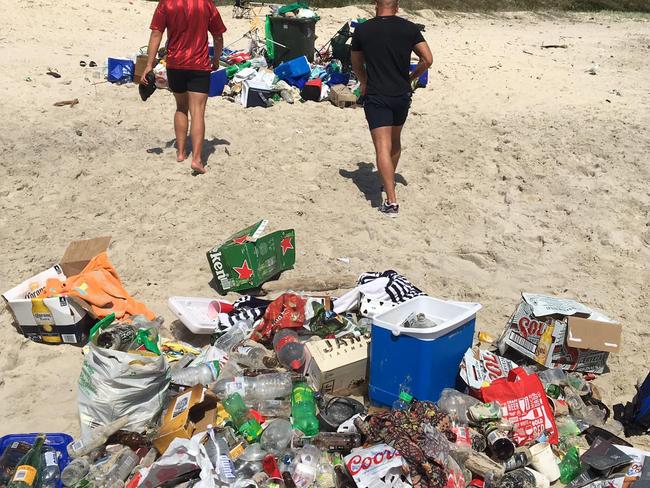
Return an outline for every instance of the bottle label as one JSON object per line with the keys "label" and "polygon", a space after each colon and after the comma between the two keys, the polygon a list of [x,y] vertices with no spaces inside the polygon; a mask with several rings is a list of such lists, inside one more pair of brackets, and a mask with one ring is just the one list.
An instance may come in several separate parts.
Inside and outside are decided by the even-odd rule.
{"label": "bottle label", "polygon": [[55,452],[49,451],[48,451],[44,453],[45,462],[48,467],[53,466],[58,466],[57,456]]}
{"label": "bottle label", "polygon": [[238,393],[243,396],[245,392],[245,388],[244,385],[245,381],[244,377],[236,377],[232,382],[227,385],[226,389],[228,396],[229,396],[235,393]]}
{"label": "bottle label", "polygon": [[492,445],[496,442],[501,439],[507,439],[508,437],[504,432],[497,430],[499,429],[495,429],[490,432],[486,436],[489,444]]}
{"label": "bottle label", "polygon": [[22,465],[18,466],[14,476],[11,482],[21,482],[29,486],[34,486],[37,474],[37,470],[33,467],[28,465]]}
{"label": "bottle label", "polygon": [[464,447],[471,448],[472,446],[471,438],[469,429],[465,427],[461,426],[452,427],[452,431],[456,434],[456,440],[455,444],[460,447]]}
{"label": "bottle label", "polygon": [[249,442],[253,442],[257,440],[261,434],[263,430],[260,424],[255,419],[251,419],[240,426],[239,431],[245,438]]}
{"label": "bottle label", "polygon": [[85,445],[83,441],[82,440],[78,440],[74,442],[73,442],[71,446],[71,450],[74,452],[77,452],[84,448]]}

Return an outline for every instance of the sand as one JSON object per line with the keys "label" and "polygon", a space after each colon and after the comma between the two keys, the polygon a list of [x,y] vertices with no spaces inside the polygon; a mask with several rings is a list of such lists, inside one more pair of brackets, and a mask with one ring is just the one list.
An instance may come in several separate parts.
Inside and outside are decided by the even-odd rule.
{"label": "sand", "polygon": [[[647,321],[650,310],[650,166],[649,17],[611,14],[458,14],[423,11],[406,16],[424,25],[435,59],[428,88],[417,91],[405,132],[398,192],[403,211],[394,221],[377,213],[379,183],[374,172],[374,156],[362,111],[312,103],[246,110],[223,99],[210,99],[207,114],[207,175],[191,176],[188,164],[174,161],[171,94],[160,91],[143,104],[135,87],[99,83],[78,61],[105,63],[107,56],[130,55],[147,42],[149,21],[156,3],[142,1],[22,0],[6,3],[0,25],[2,119],[4,128],[0,135],[0,292],[57,262],[70,240],[112,234],[110,256],[128,290],[165,318],[169,333],[199,344],[206,339],[189,335],[165,306],[170,295],[214,296],[205,251],[240,228],[261,218],[269,218],[271,230],[295,226],[298,257],[295,269],[284,274],[281,281],[345,278],[351,287],[360,271],[397,269],[433,296],[483,303],[476,328],[498,335],[524,290],[577,298],[624,324],[623,350],[609,358],[611,372],[596,379],[608,405],[631,399],[637,378],[648,373],[650,337]],[[40,431],[78,433],[76,383],[82,360],[80,348],[30,343],[14,329],[9,311],[0,311],[0,394],[3,416],[0,434]],[[368,8],[322,9],[318,44],[324,43],[347,19],[369,14]],[[229,45],[248,29],[248,20],[232,20],[230,8],[223,7]],[[76,107],[53,107],[53,102],[78,98]],[[650,449],[650,437],[637,437],[633,443]],[[542,43],[567,44],[567,49],[541,49]],[[45,74],[49,67],[63,75],[59,80]],[[584,72],[594,64],[600,65],[595,76]]]}

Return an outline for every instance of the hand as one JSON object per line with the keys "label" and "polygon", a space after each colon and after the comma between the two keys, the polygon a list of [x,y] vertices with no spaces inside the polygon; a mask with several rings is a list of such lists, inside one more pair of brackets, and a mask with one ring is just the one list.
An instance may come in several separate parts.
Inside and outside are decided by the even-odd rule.
{"label": "hand", "polygon": [[146,78],[149,73],[153,71],[153,67],[149,65],[147,65],[144,70],[140,80],[141,84],[148,86],[148,81]]}
{"label": "hand", "polygon": [[360,86],[360,92],[361,96],[365,96],[366,94],[367,89],[367,85],[362,83]]}

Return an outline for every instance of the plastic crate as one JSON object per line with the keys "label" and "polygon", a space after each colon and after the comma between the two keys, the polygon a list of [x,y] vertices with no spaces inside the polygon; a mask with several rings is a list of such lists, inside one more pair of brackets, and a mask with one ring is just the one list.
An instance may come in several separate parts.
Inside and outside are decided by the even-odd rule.
{"label": "plastic crate", "polygon": [[[427,69],[418,79],[418,86],[423,88],[427,86],[429,77],[429,73]],[[411,64],[410,67],[410,71],[412,72],[416,70],[417,64]]]}
{"label": "plastic crate", "polygon": [[[55,449],[60,454],[58,462],[61,472],[67,466],[70,460],[68,455],[67,448],[68,444],[73,443],[73,438],[67,434],[63,433],[46,433],[46,440],[45,444]],[[10,445],[15,442],[24,442],[33,445],[37,436],[40,435],[37,433],[30,433],[26,434],[13,434],[0,437],[0,457]],[[59,482],[59,488],[63,486],[60,480]]]}
{"label": "plastic crate", "polygon": [[[417,400],[437,401],[443,388],[453,388],[456,384],[459,373],[459,367],[464,353],[472,344],[475,326],[476,313],[480,310],[481,304],[445,301],[426,296],[421,296],[408,301],[374,318],[371,331],[369,396],[371,401],[378,404],[390,406],[398,396],[402,384],[407,382]],[[405,328],[401,326],[410,314],[415,313],[422,313],[439,325],[429,328]]]}
{"label": "plastic crate", "polygon": [[275,68],[274,72],[279,79],[284,80],[289,78],[296,79],[310,74],[311,70],[309,63],[305,55],[282,63]]}
{"label": "plastic crate", "polygon": [[108,57],[107,78],[108,81],[114,83],[121,83],[133,81],[135,69],[135,64],[131,59],[113,58]]}
{"label": "plastic crate", "polygon": [[227,69],[223,68],[216,71],[212,71],[210,77],[210,84],[208,96],[211,97],[219,96],[222,94],[225,87],[228,82]]}

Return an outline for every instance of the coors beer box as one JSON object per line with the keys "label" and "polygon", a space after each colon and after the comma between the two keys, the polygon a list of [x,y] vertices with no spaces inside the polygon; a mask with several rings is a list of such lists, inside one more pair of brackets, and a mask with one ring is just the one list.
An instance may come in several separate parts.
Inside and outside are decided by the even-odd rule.
{"label": "coors beer box", "polygon": [[509,347],[542,365],[551,368],[559,368],[569,371],[600,373],[604,372],[609,352],[616,352],[620,349],[622,326],[603,315],[573,300],[535,294],[523,293],[522,298],[499,340],[499,348],[502,355]]}
{"label": "coors beer box", "polygon": [[293,229],[277,231],[261,237],[268,223],[266,219],[254,224],[232,235],[223,243],[208,251],[207,256],[215,281],[217,290],[224,295],[231,291],[237,291],[255,288],[284,270],[292,268],[295,263],[295,233]]}

